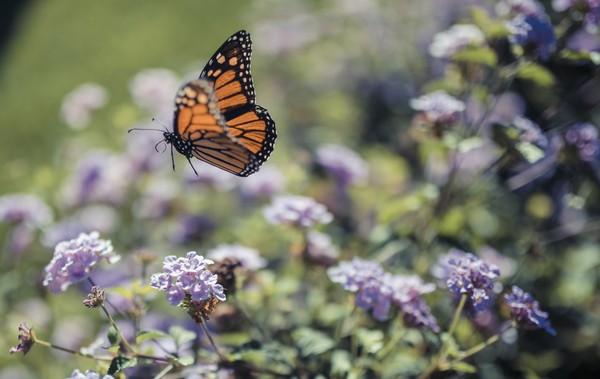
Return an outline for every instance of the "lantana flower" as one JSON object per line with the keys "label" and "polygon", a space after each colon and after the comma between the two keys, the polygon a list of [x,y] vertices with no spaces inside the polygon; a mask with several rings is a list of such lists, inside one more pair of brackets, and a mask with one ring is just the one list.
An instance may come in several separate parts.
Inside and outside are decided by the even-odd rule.
{"label": "lantana flower", "polygon": [[114,253],[111,241],[99,239],[99,232],[92,232],[88,234],[82,232],[77,238],[70,240],[61,242],[57,244],[54,251],[54,255],[50,263],[45,268],[45,277],[43,285],[48,287],[54,293],[65,291],[71,284],[76,283],[88,278],[94,266],[105,258],[110,263],[114,263],[120,260],[120,256]]}

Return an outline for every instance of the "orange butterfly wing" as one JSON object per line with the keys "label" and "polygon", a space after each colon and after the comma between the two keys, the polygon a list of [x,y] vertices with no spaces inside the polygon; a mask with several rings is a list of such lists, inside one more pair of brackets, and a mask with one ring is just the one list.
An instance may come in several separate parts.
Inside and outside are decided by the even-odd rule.
{"label": "orange butterfly wing", "polygon": [[177,147],[178,151],[189,151],[189,155],[193,156],[212,165],[239,176],[247,176],[256,171],[262,162],[257,154],[250,150],[231,134],[222,113],[219,108],[212,84],[205,80],[199,79],[185,84],[177,93],[174,127],[174,132],[182,142],[182,148]]}
{"label": "orange butterfly wing", "polygon": [[267,159],[273,150],[275,140],[277,136],[274,122],[266,109],[255,104],[255,93],[250,68],[252,48],[252,44],[249,33],[242,30],[230,37],[217,51],[209,61],[200,75],[201,79],[209,80],[213,85],[218,107],[229,129],[230,134],[255,155],[258,165],[256,169]]}

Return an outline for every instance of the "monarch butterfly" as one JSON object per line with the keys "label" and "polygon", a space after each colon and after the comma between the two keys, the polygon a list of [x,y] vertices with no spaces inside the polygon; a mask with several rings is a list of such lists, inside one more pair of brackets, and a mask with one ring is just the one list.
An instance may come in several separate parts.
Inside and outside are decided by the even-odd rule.
{"label": "monarch butterfly", "polygon": [[226,40],[210,59],[197,79],[184,84],[176,94],[173,131],[163,131],[164,141],[170,144],[174,170],[173,148],[186,157],[193,170],[197,174],[190,158],[194,157],[238,176],[247,176],[257,171],[273,151],[274,143],[277,136],[274,122],[265,108],[255,104],[255,93],[250,68],[252,45],[249,33],[242,29]]}

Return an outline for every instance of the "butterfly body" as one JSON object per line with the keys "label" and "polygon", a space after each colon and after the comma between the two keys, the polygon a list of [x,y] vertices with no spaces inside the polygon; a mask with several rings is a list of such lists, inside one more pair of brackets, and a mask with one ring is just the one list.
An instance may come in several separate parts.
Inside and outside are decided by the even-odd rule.
{"label": "butterfly body", "polygon": [[239,31],[223,43],[204,68],[199,78],[184,84],[177,93],[175,101],[174,130],[163,133],[164,141],[172,146],[176,151],[185,156],[193,167],[191,158],[194,157],[238,176],[247,176],[257,171],[268,158],[273,150],[275,140],[277,136],[274,122],[265,108],[255,104],[255,93],[250,68],[252,45],[249,34],[245,31]]}

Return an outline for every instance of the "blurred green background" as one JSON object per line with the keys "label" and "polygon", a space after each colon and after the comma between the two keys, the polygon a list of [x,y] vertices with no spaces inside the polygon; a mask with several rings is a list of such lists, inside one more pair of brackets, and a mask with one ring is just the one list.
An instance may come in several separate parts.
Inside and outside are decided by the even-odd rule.
{"label": "blurred green background", "polygon": [[[197,62],[199,70],[221,42],[234,32],[247,26],[242,16],[247,5],[242,1],[203,1],[183,0],[171,5],[159,0],[125,2],[112,0],[96,2],[76,2],[26,1],[15,18],[7,36],[0,63],[0,122],[2,130],[0,154],[3,170],[0,180],[0,192],[22,191],[28,184],[45,184],[44,173],[53,166],[55,148],[66,135],[74,132],[61,123],[58,116],[63,97],[81,83],[96,82],[106,87],[110,95],[109,104],[118,104],[130,98],[127,83],[134,74],[144,68],[163,67],[179,72],[190,69],[190,63]],[[114,115],[103,114],[94,119],[93,129],[115,130],[109,124]],[[104,142],[116,146],[122,144],[125,134],[106,133]],[[6,11],[3,17],[10,17]]]}

